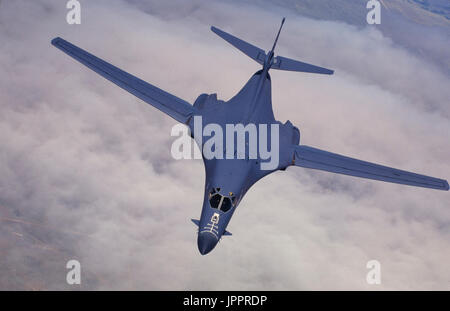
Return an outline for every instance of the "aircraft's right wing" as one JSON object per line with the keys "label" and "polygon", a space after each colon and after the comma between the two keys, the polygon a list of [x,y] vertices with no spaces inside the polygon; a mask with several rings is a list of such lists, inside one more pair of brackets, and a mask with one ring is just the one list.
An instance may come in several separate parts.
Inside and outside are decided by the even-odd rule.
{"label": "aircraft's right wing", "polygon": [[167,114],[176,120],[185,124],[193,113],[195,108],[187,102],[152,85],[114,66],[91,54],[83,50],[63,39],[58,37],[52,40],[53,45],[91,69],[110,81],[163,112]]}
{"label": "aircraft's right wing", "polygon": [[430,188],[441,190],[449,190],[449,183],[445,180],[418,174],[359,160],[352,158],[329,152],[303,145],[298,146],[294,146],[294,160],[293,165],[303,167],[321,170],[353,176],[389,182],[421,187]]}

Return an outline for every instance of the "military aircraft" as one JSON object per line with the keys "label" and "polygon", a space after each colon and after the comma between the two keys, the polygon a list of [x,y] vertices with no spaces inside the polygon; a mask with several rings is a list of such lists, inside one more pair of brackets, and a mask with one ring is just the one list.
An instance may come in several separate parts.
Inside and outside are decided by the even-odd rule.
{"label": "military aircraft", "polygon": [[[223,236],[232,235],[226,229],[235,210],[250,187],[263,177],[277,170],[284,170],[289,166],[296,166],[388,182],[449,191],[449,183],[445,180],[421,175],[348,157],[300,144],[300,130],[289,121],[282,123],[276,120],[272,111],[270,69],[332,75],[334,71],[281,56],[275,56],[274,52],[285,18],[282,22],[271,50],[267,52],[215,27],[210,27],[213,32],[261,65],[262,69],[253,74],[241,90],[227,102],[217,99],[217,94],[200,94],[193,105],[146,82],[120,69],[58,37],[52,40],[53,45],[110,81],[183,124],[187,125],[199,148],[202,152],[206,176],[203,205],[200,220],[191,219],[198,227],[197,245],[202,256],[209,253]],[[257,125],[278,125],[278,135],[270,134],[268,147],[274,147],[272,138],[277,138],[278,155],[278,166],[268,169],[262,169],[262,164],[268,161],[258,153],[256,157],[222,157],[208,158],[204,157],[203,140],[195,135],[194,119],[200,116],[205,124],[217,124],[224,129],[228,124]],[[237,148],[237,139],[231,147]],[[224,151],[226,153],[231,145],[227,145]],[[203,136],[205,132],[200,132],[199,136]]]}

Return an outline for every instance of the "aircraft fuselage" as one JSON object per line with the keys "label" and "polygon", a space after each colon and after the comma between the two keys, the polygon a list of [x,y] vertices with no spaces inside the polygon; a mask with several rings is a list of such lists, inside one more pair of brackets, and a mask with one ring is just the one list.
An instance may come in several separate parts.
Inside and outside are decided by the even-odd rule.
{"label": "aircraft fuselage", "polygon": [[[277,170],[286,168],[292,161],[292,145],[299,144],[300,132],[289,120],[283,124],[274,118],[271,99],[271,82],[269,74],[263,69],[254,74],[242,89],[232,98],[226,102],[217,99],[216,94],[201,94],[194,103],[198,113],[191,118],[188,123],[193,137],[202,151],[207,137],[197,137],[194,122],[195,117],[201,116],[202,126],[209,124],[216,124],[222,129],[222,133],[227,133],[227,125],[234,125],[241,124],[245,127],[252,124],[257,128],[258,146],[262,136],[261,127],[266,127],[268,149],[274,148],[278,149],[277,155],[278,159],[276,167],[261,169],[263,163],[267,162],[258,151],[256,158],[249,156],[248,141],[246,141],[246,148],[244,158],[239,158],[236,151],[238,140],[236,136],[234,140],[234,157],[227,159],[227,142],[223,141],[224,154],[222,159],[218,157],[208,159],[203,155],[206,176],[203,206],[199,222],[198,247],[201,254],[206,254],[212,250],[223,235],[227,235],[226,228],[234,212],[245,194],[253,184],[263,177]],[[273,125],[278,127],[278,135],[272,133],[270,129]],[[277,139],[279,144],[271,145]],[[204,136],[203,131],[197,132]]]}

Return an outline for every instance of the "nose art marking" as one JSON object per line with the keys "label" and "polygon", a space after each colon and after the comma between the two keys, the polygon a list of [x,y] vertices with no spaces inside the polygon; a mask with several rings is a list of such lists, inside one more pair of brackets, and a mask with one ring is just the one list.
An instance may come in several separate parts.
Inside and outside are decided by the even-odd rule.
{"label": "nose art marking", "polygon": [[218,239],[219,239],[218,234],[218,225],[220,216],[218,213],[214,213],[210,221],[203,229],[200,233],[206,232],[210,232],[211,233]]}

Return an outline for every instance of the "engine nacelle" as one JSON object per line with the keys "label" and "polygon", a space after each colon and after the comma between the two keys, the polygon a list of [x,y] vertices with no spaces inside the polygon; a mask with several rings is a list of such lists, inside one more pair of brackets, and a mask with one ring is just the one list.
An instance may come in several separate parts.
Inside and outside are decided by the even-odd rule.
{"label": "engine nacelle", "polygon": [[195,102],[193,106],[199,110],[201,110],[205,108],[205,107],[209,105],[224,102],[217,99],[217,95],[216,93],[212,94],[208,94],[204,93],[200,95],[199,95]]}

